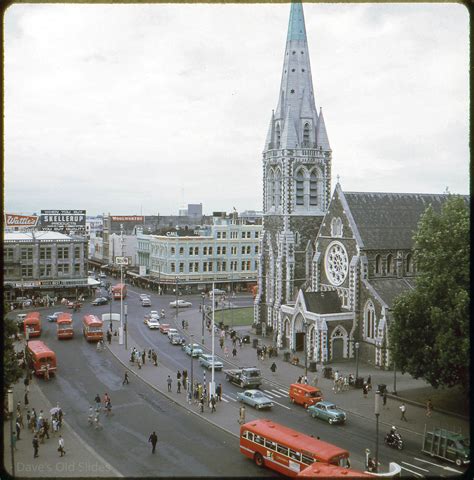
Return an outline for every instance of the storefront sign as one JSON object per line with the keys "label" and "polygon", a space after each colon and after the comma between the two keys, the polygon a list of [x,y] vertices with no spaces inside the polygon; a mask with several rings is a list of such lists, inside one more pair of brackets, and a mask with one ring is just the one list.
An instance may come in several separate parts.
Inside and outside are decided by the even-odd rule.
{"label": "storefront sign", "polygon": [[41,210],[41,225],[43,230],[61,232],[61,233],[66,232],[84,234],[86,226],[86,210]]}
{"label": "storefront sign", "polygon": [[127,265],[129,264],[128,259],[128,257],[115,257],[115,264],[118,265]]}
{"label": "storefront sign", "polygon": [[115,222],[144,222],[144,216],[110,216],[111,220]]}
{"label": "storefront sign", "polygon": [[39,216],[32,216],[20,215],[5,213],[5,227],[36,227],[38,220]]}

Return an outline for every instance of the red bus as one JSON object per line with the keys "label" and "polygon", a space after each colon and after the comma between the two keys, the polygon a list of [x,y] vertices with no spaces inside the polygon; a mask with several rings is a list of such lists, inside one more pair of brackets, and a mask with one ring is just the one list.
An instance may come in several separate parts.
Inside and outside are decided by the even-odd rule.
{"label": "red bus", "polygon": [[34,341],[29,341],[27,345],[27,350],[26,354],[27,358],[27,363],[30,368],[34,370],[35,374],[39,376],[43,375],[47,378],[51,373],[55,373],[57,368],[56,357],[55,353],[41,341],[36,340]]}
{"label": "red bus", "polygon": [[24,332],[26,338],[26,332],[28,331],[29,338],[34,337],[39,337],[41,333],[41,328],[40,313],[35,311],[36,312],[31,312],[27,314],[24,320]]}
{"label": "red bus", "polygon": [[123,299],[126,297],[127,293],[127,288],[126,284],[123,284],[119,283],[119,284],[113,286],[112,289],[113,298],[117,300]]}
{"label": "red bus", "polygon": [[103,330],[102,332],[103,322],[97,316],[93,315],[85,315],[83,318],[83,334],[87,341],[98,341],[103,339]]}
{"label": "red bus", "polygon": [[346,468],[349,467],[349,452],[331,444],[324,442],[313,437],[299,432],[267,419],[260,419],[243,424],[240,429],[240,449],[241,453],[254,460],[258,466],[266,466],[286,476],[295,477],[303,470],[315,462],[330,464]]}
{"label": "red bus", "polygon": [[61,313],[57,319],[57,338],[59,339],[72,338],[74,334],[73,325],[72,315],[69,313]]}

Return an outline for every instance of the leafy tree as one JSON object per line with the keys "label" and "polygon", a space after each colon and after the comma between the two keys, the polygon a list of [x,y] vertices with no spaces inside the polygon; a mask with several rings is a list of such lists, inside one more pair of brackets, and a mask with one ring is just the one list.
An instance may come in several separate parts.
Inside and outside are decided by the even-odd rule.
{"label": "leafy tree", "polygon": [[415,289],[399,296],[395,301],[393,307],[394,321],[389,329],[390,341],[395,362],[402,372],[407,372],[416,378],[423,378],[436,388],[440,386],[452,387],[459,384],[467,391],[469,387],[469,364],[470,356],[469,333],[470,303],[470,233],[469,206],[463,197],[449,195],[440,212],[436,213],[430,205],[420,220],[415,238],[415,257],[418,273]]}
{"label": "leafy tree", "polygon": [[14,336],[18,330],[14,320],[4,317],[4,328],[3,363],[4,387],[4,395],[6,395],[7,389],[18,381],[22,376],[22,371],[18,364],[14,347]]}

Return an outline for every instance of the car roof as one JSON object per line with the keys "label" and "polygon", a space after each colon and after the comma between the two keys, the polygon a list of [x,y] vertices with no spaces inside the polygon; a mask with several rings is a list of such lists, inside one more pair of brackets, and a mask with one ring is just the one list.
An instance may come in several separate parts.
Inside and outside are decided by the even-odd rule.
{"label": "car roof", "polygon": [[316,403],[319,404],[327,406],[336,406],[335,403],[328,401],[321,401]]}
{"label": "car roof", "polygon": [[248,389],[250,390],[245,390],[244,393],[257,393],[255,392],[261,393],[260,390],[254,389]]}

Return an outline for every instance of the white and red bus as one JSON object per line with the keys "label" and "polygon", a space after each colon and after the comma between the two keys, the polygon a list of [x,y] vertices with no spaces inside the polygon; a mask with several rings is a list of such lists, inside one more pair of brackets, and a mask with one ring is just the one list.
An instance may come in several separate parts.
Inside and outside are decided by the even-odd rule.
{"label": "white and red bus", "polygon": [[55,373],[57,368],[56,357],[55,353],[41,341],[37,340],[29,341],[27,345],[27,350],[26,354],[28,367],[34,370],[35,374],[39,376],[45,376],[47,379],[51,373]]}
{"label": "white and red bus", "polygon": [[60,314],[57,319],[57,339],[63,339],[72,338],[74,334],[73,325],[72,314],[64,312]]}
{"label": "white and red bus", "polygon": [[240,429],[240,449],[241,453],[254,460],[258,466],[265,466],[287,476],[295,477],[306,468],[316,462],[349,468],[349,452],[332,444],[322,441],[267,419],[258,419],[242,425]]}
{"label": "white and red bus", "polygon": [[126,284],[119,283],[119,284],[113,286],[112,289],[112,294],[114,299],[117,300],[124,299],[127,295],[127,288]]}
{"label": "white and red bus", "polygon": [[39,337],[41,334],[41,326],[40,313],[36,311],[32,312],[29,312],[26,316],[24,320],[24,328],[25,338],[28,331],[28,338],[35,337]]}
{"label": "white and red bus", "polygon": [[93,315],[85,315],[83,318],[83,334],[87,341],[98,341],[103,340],[103,322],[97,316]]}

